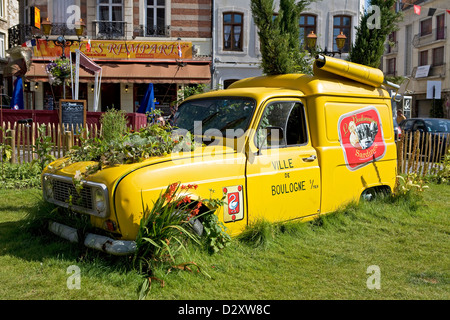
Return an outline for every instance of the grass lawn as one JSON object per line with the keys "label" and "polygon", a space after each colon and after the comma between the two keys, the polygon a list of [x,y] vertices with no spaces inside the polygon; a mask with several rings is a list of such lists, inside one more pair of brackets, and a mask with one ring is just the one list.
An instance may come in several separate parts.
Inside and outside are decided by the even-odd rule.
{"label": "grass lawn", "polygon": [[[155,276],[164,281],[164,288],[155,280],[147,299],[243,300],[252,299],[262,300],[319,299],[441,299],[450,300],[450,240],[450,185],[430,184],[421,201],[376,201],[348,207],[337,214],[332,214],[313,223],[291,223],[282,228],[274,228],[274,238],[265,246],[254,248],[248,244],[233,239],[232,244],[218,254],[210,255],[198,247],[191,247],[180,258],[180,263],[194,261],[212,278],[197,272],[157,270]],[[21,190],[0,190],[0,299],[137,299],[142,277],[129,267],[129,259],[112,257],[79,247],[46,233],[39,235],[28,233],[24,227],[27,214],[43,205],[39,191],[35,189]],[[71,282],[74,274],[67,269],[75,265],[80,272],[80,289],[69,289],[67,284]],[[378,275],[380,289],[369,289],[368,278]]]}

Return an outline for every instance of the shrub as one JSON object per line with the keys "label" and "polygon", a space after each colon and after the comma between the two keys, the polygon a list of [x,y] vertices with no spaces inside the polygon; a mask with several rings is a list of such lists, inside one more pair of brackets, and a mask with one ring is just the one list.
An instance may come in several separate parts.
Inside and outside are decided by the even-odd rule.
{"label": "shrub", "polygon": [[435,174],[430,177],[431,179],[432,180],[438,183],[450,183],[450,148],[449,148],[446,153],[443,160],[440,165],[438,170]]}
{"label": "shrub", "polygon": [[0,173],[1,180],[0,178],[1,183],[0,187],[8,189],[17,189],[39,187],[41,186],[41,167],[36,163],[13,164],[5,162],[2,165],[2,169]]}
{"label": "shrub", "polygon": [[101,116],[100,121],[102,128],[102,136],[106,143],[110,143],[114,141],[120,141],[127,132],[127,120],[125,112],[122,110],[110,109]]}
{"label": "shrub", "polygon": [[[144,209],[136,242],[137,248],[134,259],[134,264],[142,273],[151,275],[155,267],[168,263],[173,265],[177,253],[190,241],[200,245],[200,234],[204,239],[204,244],[211,252],[216,252],[223,248],[231,241],[231,237],[226,233],[226,229],[219,221],[214,212],[222,204],[222,200],[208,199],[202,199],[192,200],[186,193],[193,189],[197,189],[197,185],[182,185],[178,183],[173,183],[167,187],[155,202],[151,209],[143,204]],[[204,232],[199,234],[198,230],[194,227],[195,221],[201,217]],[[214,209],[209,210],[208,206]]]}
{"label": "shrub", "polygon": [[424,190],[429,187],[425,185],[425,181],[421,177],[414,173],[408,173],[405,177],[401,176],[397,176],[397,184],[394,191],[394,196],[398,196],[402,197],[413,196],[411,195],[417,196],[421,194]]}
{"label": "shrub", "polygon": [[263,219],[258,219],[252,223],[247,226],[242,233],[238,236],[238,240],[253,247],[260,247],[264,248],[268,246],[270,242],[274,239],[275,235],[275,231],[274,224]]}

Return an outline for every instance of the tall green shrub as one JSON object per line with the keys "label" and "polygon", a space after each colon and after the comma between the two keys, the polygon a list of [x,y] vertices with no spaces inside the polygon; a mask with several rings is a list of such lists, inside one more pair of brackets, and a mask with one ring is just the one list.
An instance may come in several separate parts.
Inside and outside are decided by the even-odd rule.
{"label": "tall green shrub", "polygon": [[312,73],[307,55],[302,52],[300,48],[298,24],[301,12],[314,0],[302,0],[297,3],[293,0],[280,0],[280,8],[277,15],[275,16],[274,0],[251,0],[251,7],[252,13],[255,23],[259,30],[260,45],[262,58],[262,68],[264,73],[268,75],[286,74],[299,72],[304,73]]}
{"label": "tall green shrub", "polygon": [[122,110],[110,109],[102,115],[100,119],[100,122],[102,126],[102,136],[104,140],[108,143],[120,140],[127,132],[127,122],[126,113]]}
{"label": "tall green shrub", "polygon": [[370,4],[373,10],[366,10],[362,17],[357,29],[355,42],[349,54],[349,61],[377,68],[380,66],[381,60],[385,50],[385,44],[387,36],[394,31],[398,29],[397,24],[402,18],[401,13],[393,10],[396,0],[371,0]]}

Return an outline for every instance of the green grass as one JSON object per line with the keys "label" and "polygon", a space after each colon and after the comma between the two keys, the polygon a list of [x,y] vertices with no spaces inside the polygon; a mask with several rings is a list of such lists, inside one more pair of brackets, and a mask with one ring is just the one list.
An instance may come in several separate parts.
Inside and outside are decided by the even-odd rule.
{"label": "green grass", "polygon": [[[429,299],[450,299],[449,241],[450,227],[450,186],[432,184],[423,194],[423,199],[417,198],[392,202],[387,200],[376,201],[349,206],[337,213],[324,217],[313,223],[291,223],[281,226],[268,225],[264,222],[258,226],[260,234],[250,233],[246,241],[233,239],[232,244],[217,254],[210,255],[205,250],[192,246],[180,258],[180,262],[196,262],[211,278],[201,273],[177,270],[155,270],[155,276],[164,281],[164,287],[154,280],[148,299],[222,299],[226,300],[267,299]],[[24,226],[28,214],[43,206],[38,190],[0,190],[0,299],[137,299],[142,277],[130,268],[129,259],[112,257],[79,247],[46,233],[30,234]],[[79,266],[81,273],[81,290],[68,290],[67,285],[67,268],[72,265]],[[367,268],[374,265],[380,268],[381,289],[370,290],[366,283],[369,276]],[[252,245],[251,238],[256,238],[261,245]]]}

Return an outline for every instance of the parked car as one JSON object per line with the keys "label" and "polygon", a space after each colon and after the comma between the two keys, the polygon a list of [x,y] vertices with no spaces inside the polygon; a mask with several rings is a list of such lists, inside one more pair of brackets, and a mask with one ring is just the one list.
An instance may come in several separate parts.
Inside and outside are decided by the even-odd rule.
{"label": "parked car", "polygon": [[[400,127],[404,133],[409,132],[414,132],[418,131],[422,133],[429,133],[432,138],[431,154],[434,154],[434,150],[440,150],[440,156],[442,157],[445,153],[448,142],[448,136],[450,133],[450,119],[434,118],[411,118],[405,120],[401,122]],[[428,153],[426,149],[424,144],[421,139],[419,143],[419,147],[422,154]]]}

